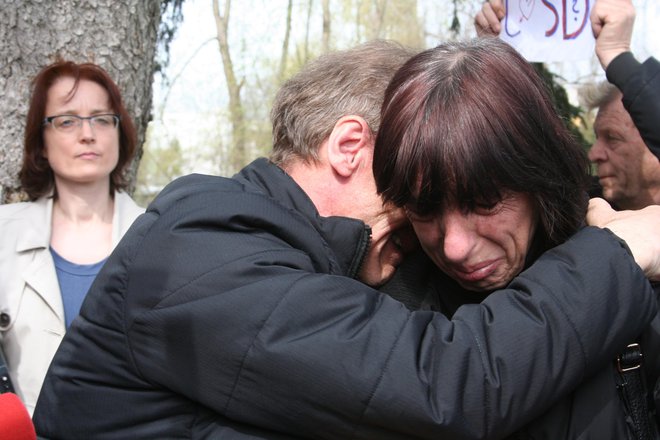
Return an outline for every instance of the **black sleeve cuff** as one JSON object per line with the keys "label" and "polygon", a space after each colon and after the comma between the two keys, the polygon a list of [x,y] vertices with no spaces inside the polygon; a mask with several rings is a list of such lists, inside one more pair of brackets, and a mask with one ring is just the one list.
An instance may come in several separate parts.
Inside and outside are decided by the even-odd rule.
{"label": "black sleeve cuff", "polygon": [[606,70],[606,74],[607,80],[621,90],[624,86],[632,74],[633,74],[640,69],[641,65],[635,58],[632,52],[627,51],[620,54],[611,61]]}

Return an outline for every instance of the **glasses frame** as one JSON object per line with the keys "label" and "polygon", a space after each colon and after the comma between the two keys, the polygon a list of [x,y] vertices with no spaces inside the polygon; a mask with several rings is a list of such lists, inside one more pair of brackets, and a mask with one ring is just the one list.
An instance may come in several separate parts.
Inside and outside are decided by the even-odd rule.
{"label": "glasses frame", "polygon": [[113,128],[118,128],[120,123],[121,119],[120,115],[112,113],[105,113],[101,114],[98,114],[86,117],[70,114],[64,114],[49,116],[45,117],[43,121],[44,126],[50,125],[55,132],[62,133],[70,133],[57,128],[51,122],[56,118],[64,116],[74,118],[80,121],[78,126],[76,124],[76,129],[81,129],[85,120],[87,120],[89,124],[91,129],[94,130],[95,126],[94,119],[101,117],[111,116],[115,122]]}

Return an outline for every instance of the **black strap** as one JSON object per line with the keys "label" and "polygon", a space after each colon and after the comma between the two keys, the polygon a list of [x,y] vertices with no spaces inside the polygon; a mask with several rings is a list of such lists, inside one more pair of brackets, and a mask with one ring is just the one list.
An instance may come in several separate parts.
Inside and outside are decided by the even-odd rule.
{"label": "black strap", "polygon": [[0,394],[8,392],[15,393],[13,385],[9,375],[9,370],[1,345],[0,347]]}
{"label": "black strap", "polygon": [[636,440],[653,440],[649,418],[647,392],[643,375],[642,364],[643,356],[640,345],[636,342],[627,346],[623,353],[617,357],[616,366],[621,378],[619,389],[623,402],[628,410],[634,435]]}

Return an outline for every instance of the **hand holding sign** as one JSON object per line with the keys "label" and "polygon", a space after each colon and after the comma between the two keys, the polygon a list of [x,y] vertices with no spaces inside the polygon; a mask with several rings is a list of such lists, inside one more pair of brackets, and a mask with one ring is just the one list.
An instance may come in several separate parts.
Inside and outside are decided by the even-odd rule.
{"label": "hand holding sign", "polygon": [[482,9],[477,14],[475,18],[475,25],[478,36],[498,36],[502,28],[500,22],[505,16],[505,10],[503,2],[505,0],[491,0],[486,2],[482,5]]}
{"label": "hand holding sign", "polygon": [[[588,36],[592,34],[596,38],[595,52],[605,70],[612,59],[621,53],[630,50],[630,46],[635,16],[635,11],[631,0],[592,0],[593,5],[589,15],[589,0],[488,0],[483,5],[475,18],[475,24],[478,36],[500,35],[521,51],[529,61],[548,61],[567,60],[590,57],[592,52],[588,51],[589,47],[593,48],[593,41]],[[550,21],[540,24],[538,29],[530,29],[532,20],[537,20],[536,14],[550,16]],[[558,43],[550,43],[548,37],[561,39]],[[510,15],[505,12],[515,5],[515,9]],[[591,24],[592,32],[589,32],[587,22]],[[543,37],[534,36],[543,31]],[[589,16],[589,21],[583,22]]]}
{"label": "hand holding sign", "polygon": [[621,53],[630,50],[630,46],[635,16],[635,11],[633,6],[631,0],[598,0],[594,6],[590,17],[594,36],[596,37],[596,45],[595,50],[603,68],[606,69],[612,59]]}

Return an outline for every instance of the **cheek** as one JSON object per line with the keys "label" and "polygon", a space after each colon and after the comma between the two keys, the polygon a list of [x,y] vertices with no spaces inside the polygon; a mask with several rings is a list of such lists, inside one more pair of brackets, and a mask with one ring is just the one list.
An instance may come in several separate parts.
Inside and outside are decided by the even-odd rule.
{"label": "cheek", "polygon": [[44,134],[43,143],[44,141],[44,147],[42,152],[42,156],[50,161],[59,161],[63,160],[71,154],[72,154],[75,147],[74,142],[67,138],[54,134],[51,130],[47,130]]}
{"label": "cheek", "polygon": [[47,158],[48,158],[49,154],[50,147],[53,143],[54,142],[51,135],[50,131],[46,130],[44,133],[43,138],[43,149],[41,153],[42,157]]}
{"label": "cheek", "polygon": [[113,163],[113,168],[116,166],[119,160],[120,152],[120,148],[118,140],[117,142],[115,142],[111,148],[110,153],[111,160]]}
{"label": "cheek", "polygon": [[520,227],[515,229],[512,233],[514,248],[515,249],[519,260],[524,261],[529,250],[532,244],[533,238],[537,228],[537,222],[532,216],[519,220]]}
{"label": "cheek", "polygon": [[431,222],[424,223],[413,224],[413,229],[421,248],[436,264],[442,268],[442,263],[445,257],[444,254],[444,238],[441,233],[439,228]]}
{"label": "cheek", "polygon": [[432,222],[411,222],[413,227],[414,232],[423,248],[427,249],[432,248],[439,243],[440,237],[437,229]]}
{"label": "cheek", "polygon": [[114,157],[114,161],[115,165],[116,165],[119,159],[120,151],[118,146],[114,151],[113,155]]}

